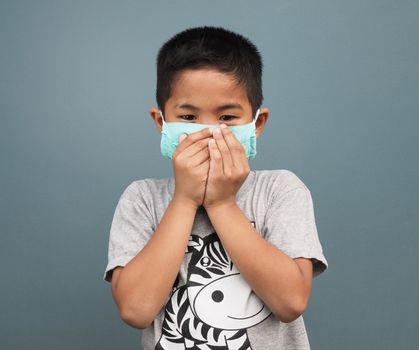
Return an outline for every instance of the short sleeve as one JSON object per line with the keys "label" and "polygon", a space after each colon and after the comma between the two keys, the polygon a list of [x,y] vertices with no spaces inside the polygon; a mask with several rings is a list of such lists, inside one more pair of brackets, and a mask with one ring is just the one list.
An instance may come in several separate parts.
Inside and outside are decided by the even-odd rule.
{"label": "short sleeve", "polygon": [[264,228],[263,232],[264,238],[280,250],[292,258],[298,258],[300,257],[312,259],[313,265],[313,277],[318,275],[327,269],[328,263],[323,253],[316,226],[312,199],[310,191],[305,187],[298,187],[278,196],[278,198],[274,196],[266,212]]}
{"label": "short sleeve", "polygon": [[147,243],[154,231],[152,218],[139,184],[135,182],[128,186],[118,201],[114,214],[110,230],[108,252],[108,261],[103,278],[106,282],[111,282],[113,269],[117,266],[125,266],[131,259],[135,257],[138,253]]}

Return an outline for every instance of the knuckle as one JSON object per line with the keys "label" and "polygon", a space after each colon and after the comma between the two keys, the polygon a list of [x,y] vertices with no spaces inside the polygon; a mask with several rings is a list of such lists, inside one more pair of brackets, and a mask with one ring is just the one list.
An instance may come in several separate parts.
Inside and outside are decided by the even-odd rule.
{"label": "knuckle", "polygon": [[235,151],[239,151],[243,149],[242,145],[240,144],[234,143],[231,147],[231,149]]}
{"label": "knuckle", "polygon": [[179,156],[177,156],[174,160],[174,162],[176,166],[177,167],[181,169],[183,169],[185,164],[184,163],[183,159]]}
{"label": "knuckle", "polygon": [[174,161],[179,162],[179,161],[181,158],[181,151],[180,153],[178,149],[177,151],[175,151],[172,155]]}

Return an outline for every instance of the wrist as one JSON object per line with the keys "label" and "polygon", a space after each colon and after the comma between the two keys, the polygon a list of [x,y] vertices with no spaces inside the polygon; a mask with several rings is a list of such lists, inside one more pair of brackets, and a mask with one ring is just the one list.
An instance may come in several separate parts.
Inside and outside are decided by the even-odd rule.
{"label": "wrist", "polygon": [[226,201],[209,204],[204,205],[204,207],[207,212],[207,213],[212,211],[227,210],[232,208],[233,207],[237,206],[237,204],[235,200],[226,200]]}
{"label": "wrist", "polygon": [[196,211],[198,209],[199,205],[194,201],[188,198],[180,196],[181,195],[174,195],[171,201],[173,203],[180,206],[184,207],[189,208]]}

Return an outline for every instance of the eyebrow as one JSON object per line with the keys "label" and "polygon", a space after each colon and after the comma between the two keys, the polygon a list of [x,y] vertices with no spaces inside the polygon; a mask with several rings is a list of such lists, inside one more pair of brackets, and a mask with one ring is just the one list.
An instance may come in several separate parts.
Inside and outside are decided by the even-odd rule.
{"label": "eyebrow", "polygon": [[[223,111],[223,110],[236,108],[239,109],[244,110],[244,108],[238,103],[227,103],[216,108],[216,111],[219,112]],[[195,111],[199,111],[201,109],[198,107],[188,103],[186,103],[179,105],[175,105],[175,108],[183,109],[187,109]]]}

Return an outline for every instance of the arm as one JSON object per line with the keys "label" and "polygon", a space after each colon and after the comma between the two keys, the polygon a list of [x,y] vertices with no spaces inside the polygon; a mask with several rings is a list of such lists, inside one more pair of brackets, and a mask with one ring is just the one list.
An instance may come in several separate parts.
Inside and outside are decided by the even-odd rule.
{"label": "arm", "polygon": [[257,232],[244,214],[236,204],[234,203],[206,208],[209,217],[226,250],[234,263],[254,291],[264,302],[277,318],[284,322],[291,322],[301,315],[306,309],[311,291],[312,279],[312,262],[307,259],[292,259],[268,242]]}
{"label": "arm", "polygon": [[180,268],[189,239],[197,207],[189,202],[182,201],[174,197],[168,206],[156,230],[146,245],[124,268],[119,270],[115,282],[112,280],[112,293],[119,310],[122,319],[131,326],[138,328],[145,328],[149,326],[163,306],[166,299],[170,292]]}

